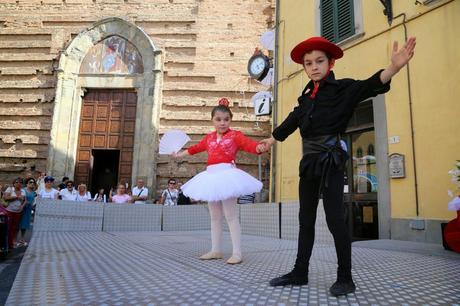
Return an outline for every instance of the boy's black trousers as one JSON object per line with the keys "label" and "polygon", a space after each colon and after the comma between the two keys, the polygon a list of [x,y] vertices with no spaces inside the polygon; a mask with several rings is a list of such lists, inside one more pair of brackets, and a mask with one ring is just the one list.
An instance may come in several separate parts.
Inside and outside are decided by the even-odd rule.
{"label": "boy's black trousers", "polygon": [[[323,189],[323,202],[327,224],[329,229],[333,236],[335,245],[338,262],[338,270],[337,274],[338,280],[348,281],[352,279],[351,270],[351,242],[349,232],[345,222],[345,206],[343,202],[344,175],[343,171],[331,170],[328,179],[328,187]],[[315,237],[315,224],[319,197],[320,177],[312,179],[301,177],[299,184],[299,201],[300,199],[298,250],[294,271],[301,274],[308,273],[308,268]]]}

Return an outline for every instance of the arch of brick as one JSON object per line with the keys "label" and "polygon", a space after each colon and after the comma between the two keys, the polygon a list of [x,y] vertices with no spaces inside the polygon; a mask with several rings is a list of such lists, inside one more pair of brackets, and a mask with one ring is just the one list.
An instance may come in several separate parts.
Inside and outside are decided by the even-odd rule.
{"label": "arch of brick", "polygon": [[[152,42],[145,32],[136,26],[120,18],[108,18],[98,22],[77,36],[60,56],[54,109],[47,172],[54,176],[60,177],[65,176],[74,177],[74,175],[82,98],[86,88],[133,88],[137,93],[137,107],[133,159],[132,178],[142,177],[150,187],[155,185],[154,167],[155,161],[156,139],[159,122],[162,76],[162,53]],[[101,74],[83,75],[79,74],[80,65],[88,51],[99,42],[113,35],[119,36],[127,40],[137,48],[142,58],[144,72],[136,75],[109,75]]]}

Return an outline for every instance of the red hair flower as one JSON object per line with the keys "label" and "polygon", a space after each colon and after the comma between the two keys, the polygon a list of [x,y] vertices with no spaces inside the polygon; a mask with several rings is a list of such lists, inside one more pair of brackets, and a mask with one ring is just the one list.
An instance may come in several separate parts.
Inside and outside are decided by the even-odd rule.
{"label": "red hair flower", "polygon": [[228,107],[230,102],[229,101],[227,98],[222,98],[218,101],[218,105],[222,105]]}

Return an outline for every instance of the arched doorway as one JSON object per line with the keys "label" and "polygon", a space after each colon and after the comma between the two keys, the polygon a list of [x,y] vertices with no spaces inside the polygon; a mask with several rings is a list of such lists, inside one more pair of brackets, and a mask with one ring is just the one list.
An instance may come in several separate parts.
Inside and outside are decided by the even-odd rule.
{"label": "arched doorway", "polygon": [[[161,82],[162,74],[161,67],[161,51],[156,48],[148,36],[136,26],[120,18],[108,18],[97,23],[92,27],[82,32],[73,40],[60,57],[48,163],[48,172],[57,177],[64,176],[86,178],[91,182],[91,161],[101,153],[94,150],[120,150],[118,160],[121,164],[122,148],[114,145],[112,136],[123,137],[129,135],[131,142],[129,162],[118,166],[118,171],[124,171],[124,177],[118,173],[118,178],[126,179],[128,174],[131,182],[139,177],[144,179],[149,186],[155,186],[155,162],[156,140],[159,121]],[[127,122],[131,130],[125,129],[110,135],[110,127],[113,132],[117,121],[119,123]],[[82,169],[78,174],[80,163],[86,158],[89,169]],[[99,103],[93,98],[105,95],[113,97],[111,101],[103,98]],[[112,116],[119,105],[123,113],[121,117]],[[101,117],[97,110],[98,105],[101,112],[106,109],[107,118]],[[124,107],[131,108],[130,114],[134,117],[125,118],[126,111]],[[115,159],[115,154],[107,152],[106,156]],[[85,133],[91,136],[88,144],[88,138],[80,137]],[[116,98],[121,96],[126,98],[120,102]],[[94,111],[90,114],[91,106]]]}

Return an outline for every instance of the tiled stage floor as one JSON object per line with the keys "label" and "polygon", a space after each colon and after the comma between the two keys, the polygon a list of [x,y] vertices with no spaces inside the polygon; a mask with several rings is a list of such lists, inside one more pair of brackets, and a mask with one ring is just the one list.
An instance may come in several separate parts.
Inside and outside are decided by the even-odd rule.
{"label": "tiled stage floor", "polygon": [[[35,232],[24,258],[7,301],[7,305],[180,305],[460,305],[460,255],[442,250],[442,246],[383,240],[353,243],[353,273],[357,289],[355,294],[337,298],[330,296],[327,289],[335,281],[336,261],[334,246],[327,244],[315,244],[309,276],[310,285],[298,287],[287,286],[274,288],[267,285],[270,278],[289,272],[293,264],[296,252],[296,241],[243,235],[244,263],[235,266],[227,265],[224,260],[210,261],[201,261],[196,258],[210,248],[210,233],[206,231],[188,231],[184,232]],[[230,256],[230,238],[225,234],[225,247],[226,257]]]}

